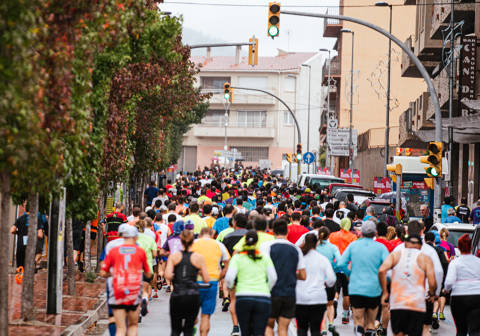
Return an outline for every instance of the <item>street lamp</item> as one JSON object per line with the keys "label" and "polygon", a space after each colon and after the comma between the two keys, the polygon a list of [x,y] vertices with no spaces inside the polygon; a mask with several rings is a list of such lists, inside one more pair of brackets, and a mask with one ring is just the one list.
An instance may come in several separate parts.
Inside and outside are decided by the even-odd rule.
{"label": "street lamp", "polygon": [[[390,132],[389,123],[390,100],[391,64],[391,39],[389,39],[388,46],[388,59],[387,80],[386,103],[386,116],[385,139],[385,166],[384,174],[387,178],[388,176],[387,166],[389,162],[389,130]],[[389,7],[389,12],[390,16],[389,23],[389,32],[391,35],[392,29],[392,5],[386,2],[382,1],[380,2],[376,2],[374,6],[381,7]]]}
{"label": "street lamp", "polygon": [[352,35],[352,43],[351,66],[351,71],[350,94],[350,114],[349,137],[349,167],[351,171],[352,183],[353,181],[353,155],[354,151],[353,146],[352,132],[353,112],[353,77],[354,71],[353,73],[354,65],[354,31],[351,30],[346,28],[340,29],[340,33],[351,33]]}
{"label": "street lamp", "polygon": [[[307,64],[303,64],[301,65],[309,68],[309,75],[308,102],[307,122],[307,152],[310,152],[310,106],[311,78],[311,65]],[[308,165],[308,173],[310,173],[310,165]]]}
{"label": "street lamp", "polygon": [[[327,123],[329,118],[330,120],[330,91],[331,71],[331,49],[322,48],[318,50],[324,52],[328,52],[328,64],[327,95]],[[327,139],[327,156],[329,160],[330,165],[329,163],[331,173],[333,174],[333,160],[330,154],[328,143],[328,137]]]}

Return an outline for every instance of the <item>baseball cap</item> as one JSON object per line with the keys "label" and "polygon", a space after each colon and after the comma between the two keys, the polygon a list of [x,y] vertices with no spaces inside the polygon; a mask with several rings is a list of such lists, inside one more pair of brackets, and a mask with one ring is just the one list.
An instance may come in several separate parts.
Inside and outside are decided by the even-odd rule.
{"label": "baseball cap", "polygon": [[217,207],[213,207],[212,210],[211,214],[214,215],[218,215],[219,213],[219,211]]}
{"label": "baseball cap", "polygon": [[132,238],[137,237],[138,233],[137,227],[129,225],[128,226],[124,231],[122,234],[123,237],[128,238]]}
{"label": "baseball cap", "polygon": [[129,225],[128,223],[124,223],[120,225],[119,224],[118,233],[121,237],[125,231],[126,233],[127,228],[132,225]]}
{"label": "baseball cap", "polygon": [[346,217],[342,219],[341,218],[340,225],[341,229],[345,230],[346,231],[350,231],[351,226],[351,222],[350,218]]}
{"label": "baseball cap", "polygon": [[361,230],[362,234],[369,234],[376,233],[376,231],[377,231],[375,222],[368,220],[362,223]]}
{"label": "baseball cap", "polygon": [[164,205],[163,205],[158,209],[161,211],[167,211],[168,210],[166,206]]}
{"label": "baseball cap", "polygon": [[173,224],[172,229],[174,234],[180,234],[184,229],[184,222],[182,220],[178,220],[180,221],[177,221]]}
{"label": "baseball cap", "polygon": [[185,221],[184,229],[185,228],[187,230],[193,230],[194,228],[194,224],[193,220],[189,219]]}

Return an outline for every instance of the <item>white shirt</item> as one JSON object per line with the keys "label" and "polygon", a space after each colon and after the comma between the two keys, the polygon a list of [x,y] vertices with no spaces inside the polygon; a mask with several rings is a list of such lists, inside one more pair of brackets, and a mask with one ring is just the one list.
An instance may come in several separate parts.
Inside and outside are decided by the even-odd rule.
{"label": "white shirt", "polygon": [[297,280],[296,293],[296,304],[306,305],[327,304],[327,296],[325,288],[325,283],[328,287],[332,287],[336,281],[336,276],[328,259],[315,250],[310,250],[304,257],[306,268],[306,280]]}
{"label": "white shirt", "polygon": [[165,223],[168,223],[168,217],[173,214],[174,215],[176,216],[176,221],[182,220],[182,217],[173,211],[174,212],[169,212],[163,215],[163,219]]}
{"label": "white shirt", "polygon": [[469,295],[480,295],[480,258],[473,255],[462,255],[450,261],[445,281],[445,289],[448,290],[452,289],[451,296]]}
{"label": "white shirt", "polygon": [[155,241],[156,236],[153,230],[149,228],[145,228],[144,233],[148,236],[150,237]]}
{"label": "white shirt", "polygon": [[152,207],[156,205],[155,204],[156,200],[160,200],[162,201],[162,205],[165,205],[165,203],[168,199],[168,196],[164,195],[162,196],[158,196],[153,199],[151,205],[152,203]]}
{"label": "white shirt", "polygon": [[[341,219],[346,218],[348,213],[350,212],[350,210],[346,208],[342,208],[337,210],[336,210],[332,219],[338,224],[340,225]],[[343,212],[343,217],[342,216],[342,214],[338,214],[340,212]],[[341,218],[338,218],[337,215],[337,213],[339,217],[340,216]]]}
{"label": "white shirt", "polygon": [[160,237],[159,242],[159,247],[162,248],[168,237],[169,229],[168,225],[167,225],[163,223],[155,223],[159,228],[157,231]]}
{"label": "white shirt", "polygon": [[318,230],[316,229],[313,230],[305,233],[301,236],[300,237],[295,244],[296,246],[301,247],[303,245],[305,238],[305,236],[309,234],[313,234],[317,236],[318,239]]}
{"label": "white shirt", "polygon": [[[426,243],[423,243],[420,251],[429,257],[432,261],[434,268],[435,278],[437,286],[436,293],[437,296],[440,295],[441,290],[441,286],[443,279],[443,269],[440,260],[436,251],[433,247]],[[405,244],[403,243],[394,248],[393,252],[399,251],[405,248]],[[426,289],[428,292],[428,281],[426,278]]]}

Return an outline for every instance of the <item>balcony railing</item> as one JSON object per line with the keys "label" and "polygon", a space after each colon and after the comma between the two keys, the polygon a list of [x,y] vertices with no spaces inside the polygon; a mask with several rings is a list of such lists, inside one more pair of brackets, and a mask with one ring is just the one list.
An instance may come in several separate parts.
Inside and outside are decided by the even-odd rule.
{"label": "balcony railing", "polygon": [[[448,26],[450,20],[451,6],[449,3],[441,0],[434,0],[433,13],[431,20],[431,28],[429,34],[432,39],[442,39],[442,30]],[[472,33],[474,29],[475,15],[475,1],[464,0],[462,1],[455,1],[454,8],[455,11],[454,18],[456,22],[464,20],[464,25],[462,28],[462,32],[464,35]]]}
{"label": "balcony railing", "polygon": [[[273,126],[272,123],[265,121],[267,120],[261,121],[245,121],[233,120],[229,120],[228,123],[228,127],[247,128],[267,128],[267,124],[271,127]],[[207,120],[209,121],[204,121],[198,126],[207,127],[222,127],[226,126],[224,120]]]}
{"label": "balcony railing", "polygon": [[[342,22],[340,20],[336,19],[324,19],[324,25],[323,36],[326,37],[337,37],[342,26]],[[339,8],[337,7],[327,8],[326,14],[337,15],[339,15]]]}

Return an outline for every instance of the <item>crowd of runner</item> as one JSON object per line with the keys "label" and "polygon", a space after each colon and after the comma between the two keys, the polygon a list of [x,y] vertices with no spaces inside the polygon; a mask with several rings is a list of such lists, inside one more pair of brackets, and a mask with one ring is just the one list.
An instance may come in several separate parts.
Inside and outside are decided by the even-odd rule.
{"label": "crowd of runner", "polygon": [[444,309],[448,295],[458,335],[480,335],[480,258],[471,254],[471,238],[466,234],[458,239],[459,256],[455,256],[455,249],[446,240],[449,231],[427,231],[424,221],[409,221],[394,216],[393,208],[387,207],[379,215],[367,204],[356,205],[352,195],[348,195],[346,202],[337,202],[327,191],[315,186],[302,188],[280,177],[270,175],[265,171],[250,169],[225,170],[217,167],[177,177],[175,183],[157,188],[153,182],[145,192],[147,208],[135,207],[126,214],[122,204],[116,204],[115,210],[99,223],[108,241],[102,257],[101,275],[107,277],[107,292],[110,317],[110,335],[136,335],[139,321],[148,313],[148,303],[158,297],[158,291],[163,288],[170,293],[171,335],[209,335],[210,317],[215,311],[218,295],[222,300],[222,311],[230,313],[232,322],[231,336],[273,335],[275,327],[279,336],[287,336],[291,320],[296,319],[297,335],[339,335],[334,324],[353,322],[355,335],[386,335],[389,325],[395,335],[427,335],[445,319]]}

